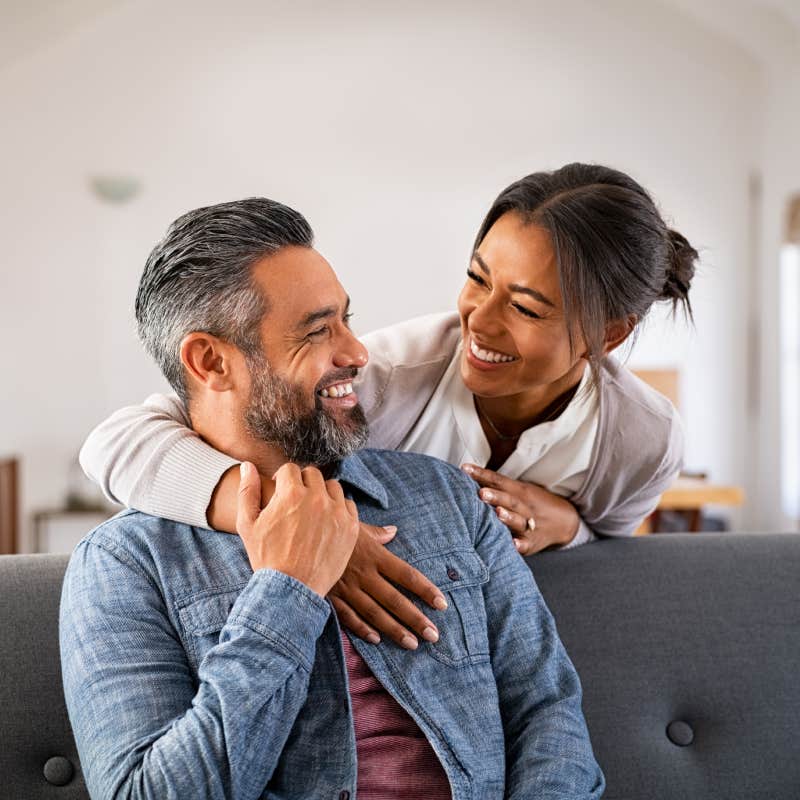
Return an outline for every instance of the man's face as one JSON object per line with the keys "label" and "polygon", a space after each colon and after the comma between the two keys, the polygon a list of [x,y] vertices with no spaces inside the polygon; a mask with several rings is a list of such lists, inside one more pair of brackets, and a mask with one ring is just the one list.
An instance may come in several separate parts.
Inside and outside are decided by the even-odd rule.
{"label": "man's face", "polygon": [[250,394],[245,416],[249,432],[258,439],[277,445],[288,459],[297,463],[323,466],[340,460],[364,445],[367,439],[367,423],[351,384],[357,373],[367,362],[367,352],[349,329],[349,299],[326,260],[312,248],[288,247],[258,262],[253,268],[253,278],[270,305],[261,324],[262,351],[247,357],[250,379]]}

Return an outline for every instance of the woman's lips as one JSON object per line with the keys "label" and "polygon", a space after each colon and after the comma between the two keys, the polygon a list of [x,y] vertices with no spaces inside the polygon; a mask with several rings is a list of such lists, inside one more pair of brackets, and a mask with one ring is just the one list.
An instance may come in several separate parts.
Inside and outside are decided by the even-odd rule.
{"label": "woman's lips", "polygon": [[504,367],[517,361],[517,358],[508,354],[482,347],[469,336],[466,351],[467,362],[471,365],[479,369],[486,370],[492,370]]}

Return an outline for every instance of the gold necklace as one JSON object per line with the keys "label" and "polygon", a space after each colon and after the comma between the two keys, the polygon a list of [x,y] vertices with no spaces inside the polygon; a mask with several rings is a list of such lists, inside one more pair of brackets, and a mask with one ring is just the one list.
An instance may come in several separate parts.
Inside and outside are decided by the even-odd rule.
{"label": "gold necklace", "polygon": [[[497,427],[485,411],[481,406],[478,396],[474,396],[475,405],[479,415],[489,426],[498,439],[502,441],[510,441],[517,440],[524,431],[511,435],[503,434]],[[564,400],[552,411],[543,419],[536,422],[528,428],[533,427],[553,420],[563,412],[572,400],[576,392],[577,387],[571,391],[567,392]]]}

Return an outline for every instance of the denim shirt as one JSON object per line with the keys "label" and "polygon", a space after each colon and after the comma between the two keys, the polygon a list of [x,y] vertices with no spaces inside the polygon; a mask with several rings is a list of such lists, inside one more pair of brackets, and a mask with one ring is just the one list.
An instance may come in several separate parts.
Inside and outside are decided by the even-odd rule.
{"label": "denim shirt", "polygon": [[[88,789],[93,798],[275,798],[303,800],[356,798],[356,747],[339,626],[329,602],[293,578],[268,568],[252,572],[241,539],[126,510],[88,535],[73,553],[65,579],[61,604],[60,637],[66,701]],[[581,711],[581,685],[530,572],[513,547],[508,531],[477,497],[475,484],[454,467],[419,454],[366,450],[343,461],[335,475],[367,524],[397,524],[399,533],[387,547],[432,579],[449,601],[445,612],[424,608],[439,628],[440,639],[408,652],[386,639],[374,646],[354,637],[353,644],[381,683],[420,726],[446,771],[454,800],[600,798],[604,785]]]}

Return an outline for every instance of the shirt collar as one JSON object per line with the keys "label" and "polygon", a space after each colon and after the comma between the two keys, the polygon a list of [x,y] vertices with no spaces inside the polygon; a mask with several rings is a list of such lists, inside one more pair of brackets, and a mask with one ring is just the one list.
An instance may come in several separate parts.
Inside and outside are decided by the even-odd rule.
{"label": "shirt collar", "polygon": [[341,461],[334,473],[333,477],[341,482],[346,483],[372,498],[385,510],[389,508],[389,499],[388,494],[383,484],[367,466],[358,452]]}

